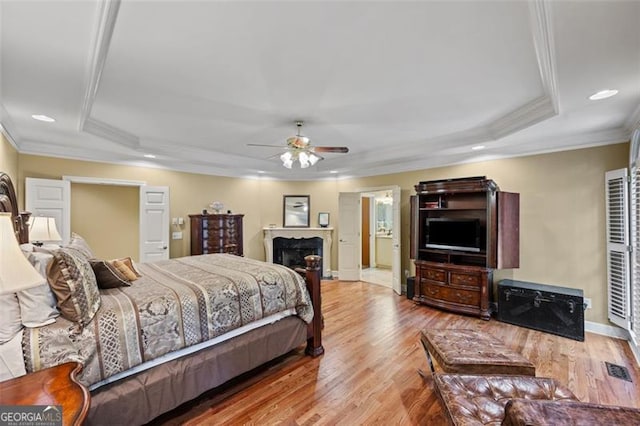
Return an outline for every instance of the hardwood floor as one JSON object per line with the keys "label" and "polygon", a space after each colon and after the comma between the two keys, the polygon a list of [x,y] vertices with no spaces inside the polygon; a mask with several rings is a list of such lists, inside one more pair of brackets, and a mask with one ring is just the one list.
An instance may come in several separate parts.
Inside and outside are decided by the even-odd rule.
{"label": "hardwood floor", "polygon": [[[585,342],[580,342],[499,322],[452,314],[418,305],[384,287],[352,282],[324,281],[322,290],[325,321],[323,340],[326,353],[315,360],[303,355],[302,348],[263,368],[207,394],[153,421],[157,425],[283,424],[292,425],[332,424],[349,425],[366,424],[439,425],[445,422],[430,378],[422,379],[416,369],[428,369],[426,358],[419,341],[420,330],[424,328],[471,328],[493,334],[510,347],[521,352],[537,366],[537,376],[554,377],[567,386],[583,401],[620,405],[640,408],[640,371],[626,342],[586,332]],[[628,382],[608,375],[604,361],[626,366],[634,382]]]}

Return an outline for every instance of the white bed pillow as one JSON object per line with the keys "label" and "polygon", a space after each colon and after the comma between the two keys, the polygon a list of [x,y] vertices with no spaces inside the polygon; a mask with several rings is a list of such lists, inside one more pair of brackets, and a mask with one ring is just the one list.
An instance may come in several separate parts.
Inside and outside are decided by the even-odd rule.
{"label": "white bed pillow", "polygon": [[0,344],[3,344],[13,338],[16,334],[22,330],[23,326],[21,321],[19,301],[15,293],[0,295]]}
{"label": "white bed pillow", "polygon": [[60,314],[56,307],[56,300],[47,282],[43,278],[43,285],[18,292],[17,294],[19,302],[21,321],[24,326],[31,328],[39,327],[53,323]]}
{"label": "white bed pillow", "polygon": [[22,344],[21,346],[23,332],[19,331],[14,337],[7,342],[0,344],[0,382],[21,376],[26,375],[26,371],[22,349]]}
{"label": "white bed pillow", "polygon": [[42,252],[24,252],[25,255],[31,264],[40,274],[43,278],[43,282],[40,286],[18,292],[17,294],[20,306],[20,313],[23,326],[32,328],[39,327],[53,323],[60,314],[56,307],[56,299],[47,282],[46,277],[48,267],[53,259],[53,255]]}

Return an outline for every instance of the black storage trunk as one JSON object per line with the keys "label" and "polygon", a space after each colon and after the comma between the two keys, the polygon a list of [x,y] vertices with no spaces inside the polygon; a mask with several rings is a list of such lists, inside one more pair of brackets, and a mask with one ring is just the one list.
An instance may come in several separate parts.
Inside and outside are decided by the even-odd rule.
{"label": "black storage trunk", "polygon": [[584,341],[584,303],[582,290],[559,287],[513,280],[501,280],[498,284],[498,320],[505,322],[554,334],[580,341]]}

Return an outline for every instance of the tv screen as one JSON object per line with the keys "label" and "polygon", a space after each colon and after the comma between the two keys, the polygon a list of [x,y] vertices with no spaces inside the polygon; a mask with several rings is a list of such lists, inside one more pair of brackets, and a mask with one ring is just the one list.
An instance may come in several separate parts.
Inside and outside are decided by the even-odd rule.
{"label": "tv screen", "polygon": [[481,250],[481,236],[480,221],[477,219],[460,219],[438,218],[427,218],[427,235],[426,248],[434,248],[480,252]]}

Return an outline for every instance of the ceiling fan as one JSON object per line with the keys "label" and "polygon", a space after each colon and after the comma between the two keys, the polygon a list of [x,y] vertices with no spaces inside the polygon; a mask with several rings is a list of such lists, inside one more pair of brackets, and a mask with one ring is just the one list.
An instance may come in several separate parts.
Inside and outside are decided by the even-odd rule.
{"label": "ceiling fan", "polygon": [[275,145],[253,144],[246,144],[249,146],[258,146],[279,148],[287,151],[280,156],[284,167],[291,168],[294,161],[299,160],[301,168],[306,168],[317,163],[320,160],[325,159],[317,153],[348,153],[349,149],[345,147],[314,146],[310,144],[310,140],[308,137],[301,135],[301,128],[304,124],[303,121],[296,121],[297,130],[297,134],[286,139],[287,146]]}

